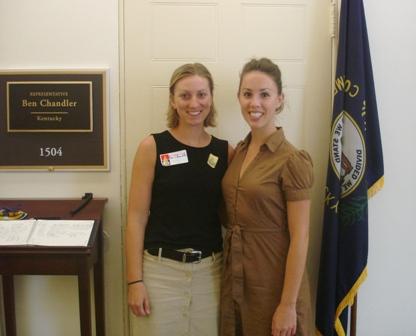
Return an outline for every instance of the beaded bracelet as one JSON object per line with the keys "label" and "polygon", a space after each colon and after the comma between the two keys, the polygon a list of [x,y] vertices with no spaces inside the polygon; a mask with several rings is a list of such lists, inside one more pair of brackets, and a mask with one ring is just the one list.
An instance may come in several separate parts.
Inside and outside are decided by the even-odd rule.
{"label": "beaded bracelet", "polygon": [[127,285],[130,285],[142,282],[144,281],[141,279],[138,280],[132,281],[127,283]]}

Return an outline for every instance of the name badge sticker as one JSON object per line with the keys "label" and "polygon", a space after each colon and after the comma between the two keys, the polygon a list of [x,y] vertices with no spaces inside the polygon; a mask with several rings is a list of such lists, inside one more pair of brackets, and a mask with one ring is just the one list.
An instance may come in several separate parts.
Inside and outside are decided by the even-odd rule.
{"label": "name badge sticker", "polygon": [[181,150],[175,152],[160,154],[160,159],[161,165],[166,167],[180,164],[189,163],[188,158],[186,150]]}

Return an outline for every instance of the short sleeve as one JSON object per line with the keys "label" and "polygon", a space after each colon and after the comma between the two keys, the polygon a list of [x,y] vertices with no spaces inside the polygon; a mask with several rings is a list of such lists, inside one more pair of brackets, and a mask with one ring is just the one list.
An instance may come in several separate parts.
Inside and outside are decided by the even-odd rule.
{"label": "short sleeve", "polygon": [[291,155],[283,169],[282,174],[282,189],[287,201],[297,201],[310,199],[310,190],[313,184],[313,167],[312,160],[308,153],[303,150],[299,150]]}

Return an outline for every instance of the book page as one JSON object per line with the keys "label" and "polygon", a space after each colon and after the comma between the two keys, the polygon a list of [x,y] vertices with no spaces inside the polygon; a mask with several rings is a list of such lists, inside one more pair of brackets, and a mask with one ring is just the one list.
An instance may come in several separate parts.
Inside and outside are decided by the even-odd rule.
{"label": "book page", "polygon": [[31,245],[54,246],[87,246],[91,233],[94,224],[94,220],[37,220],[36,225],[27,243]]}
{"label": "book page", "polygon": [[4,220],[0,221],[0,246],[7,245],[26,245],[31,232],[36,220],[32,219],[27,220]]}

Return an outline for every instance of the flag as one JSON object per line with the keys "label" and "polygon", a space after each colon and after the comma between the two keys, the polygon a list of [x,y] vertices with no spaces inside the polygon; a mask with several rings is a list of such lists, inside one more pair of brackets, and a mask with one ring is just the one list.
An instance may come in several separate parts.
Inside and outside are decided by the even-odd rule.
{"label": "flag", "polygon": [[316,309],[316,323],[317,335],[331,336],[335,335],[346,336],[348,311],[360,286],[367,276],[368,234],[368,221],[367,202],[370,197],[383,186],[384,176],[382,150],[373,78],[364,9],[362,0],[342,0],[340,16],[339,42],[338,49],[330,143],[330,151],[325,192],[323,231]]}

